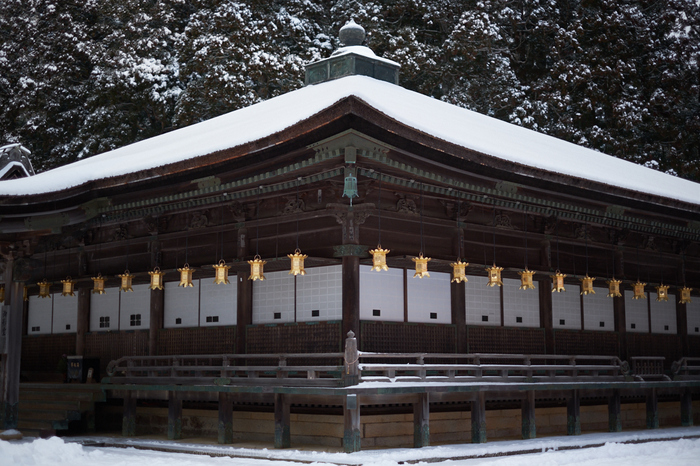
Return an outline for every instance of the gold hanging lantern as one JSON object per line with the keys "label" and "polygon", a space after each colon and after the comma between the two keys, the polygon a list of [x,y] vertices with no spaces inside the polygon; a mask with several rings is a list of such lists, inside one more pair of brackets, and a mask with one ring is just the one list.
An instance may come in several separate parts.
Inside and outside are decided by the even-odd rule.
{"label": "gold hanging lantern", "polygon": [[638,280],[637,282],[632,284],[633,290],[634,296],[633,294],[633,299],[637,300],[638,299],[646,299],[646,294],[644,288],[646,285],[646,283],[642,283]]}
{"label": "gold hanging lantern", "polygon": [[521,286],[518,288],[521,290],[535,289],[533,281],[533,275],[537,272],[526,269],[517,273],[521,276]]}
{"label": "gold hanging lantern", "polygon": [[121,280],[120,291],[127,292],[133,292],[132,281],[135,276],[131,274],[127,268],[124,273],[117,275]]}
{"label": "gold hanging lantern", "polygon": [[466,276],[465,270],[469,263],[463,262],[459,259],[457,262],[449,264],[453,267],[453,277],[451,282],[456,283],[460,283],[465,282],[465,284],[468,280]]}
{"label": "gold hanging lantern", "polygon": [[263,273],[264,269],[264,265],[268,262],[262,260],[260,256],[256,255],[253,260],[248,261],[251,267],[250,271],[250,275],[248,279],[253,281],[258,280],[262,281],[266,279],[265,278]]}
{"label": "gold hanging lantern", "polygon": [[679,304],[684,304],[691,303],[691,296],[690,294],[692,290],[692,288],[684,287],[680,289],[680,299]]}
{"label": "gold hanging lantern", "polygon": [[65,280],[61,280],[62,286],[62,291],[61,295],[64,296],[75,296],[74,291],[74,287],[76,283],[76,282],[72,280],[70,276],[68,276]]}
{"label": "gold hanging lantern", "polygon": [[5,299],[5,290],[4,285],[2,286],[0,286],[0,303],[4,303]]}
{"label": "gold hanging lantern", "polygon": [[656,288],[657,292],[657,296],[656,301],[668,301],[668,290],[670,286],[661,284],[661,285],[657,286]]}
{"label": "gold hanging lantern", "polygon": [[51,283],[47,282],[46,279],[41,280],[43,281],[38,282],[39,290],[39,297],[44,298],[46,298],[50,296],[50,287]]}
{"label": "gold hanging lantern", "polygon": [[416,271],[413,278],[419,277],[418,278],[430,277],[428,270],[428,266],[427,263],[432,259],[429,257],[423,257],[422,251],[417,258],[415,257],[411,259],[415,264],[415,269]]}
{"label": "gold hanging lantern", "polygon": [[606,281],[609,286],[609,292],[606,297],[621,297],[622,295],[620,291],[620,287],[621,281],[614,278],[613,277],[610,281]]}
{"label": "gold hanging lantern", "polygon": [[288,256],[291,260],[291,268],[289,274],[298,275],[302,275],[302,276],[306,274],[304,267],[304,260],[309,256],[301,254],[301,250],[297,248],[293,254],[288,254]]}
{"label": "gold hanging lantern", "polygon": [[597,278],[586,275],[586,276],[580,279],[582,283],[581,284],[581,295],[595,294],[595,292],[593,286],[593,281]]}
{"label": "gold hanging lantern", "polygon": [[503,269],[502,267],[498,267],[494,264],[493,266],[486,269],[488,275],[488,279],[487,286],[493,287],[494,286],[501,286],[503,285],[501,277],[501,273]]}
{"label": "gold hanging lantern", "polygon": [[164,290],[164,282],[163,278],[165,274],[159,267],[155,267],[153,271],[149,271],[150,279],[150,287],[149,285],[150,290]]}
{"label": "gold hanging lantern", "polygon": [[228,272],[231,266],[226,265],[225,260],[221,259],[218,264],[213,266],[215,270],[215,275],[214,284],[230,284],[230,281],[228,279]]}
{"label": "gold hanging lantern", "polygon": [[372,271],[388,271],[388,267],[386,263],[386,255],[391,251],[387,249],[382,249],[379,243],[376,249],[369,250],[369,253],[372,254],[373,260],[373,264]]}
{"label": "gold hanging lantern", "polygon": [[104,278],[99,272],[97,276],[98,277],[92,277],[92,279],[94,284],[92,292],[94,294],[104,294],[105,292],[105,284],[106,278]]}
{"label": "gold hanging lantern", "polygon": [[188,263],[185,263],[183,267],[177,269],[180,273],[180,282],[177,286],[188,287],[193,287],[193,272],[195,269],[190,267]]}
{"label": "gold hanging lantern", "polygon": [[564,279],[566,276],[566,274],[562,274],[558,269],[553,276],[552,274],[551,276],[553,284],[552,292],[565,292]]}

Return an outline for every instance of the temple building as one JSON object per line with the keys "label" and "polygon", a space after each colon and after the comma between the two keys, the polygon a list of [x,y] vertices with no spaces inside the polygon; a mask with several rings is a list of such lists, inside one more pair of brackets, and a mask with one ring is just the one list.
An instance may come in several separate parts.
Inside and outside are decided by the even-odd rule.
{"label": "temple building", "polygon": [[23,384],[54,382],[62,354],[93,362],[93,379],[101,380],[110,361],[129,356],[308,353],[342,353],[348,333],[354,333],[360,352],[614,356],[624,361],[639,357],[657,358],[666,374],[675,361],[700,354],[700,185],[461,108],[400,87],[398,63],[379,57],[364,45],[363,29],[351,22],[341,30],[342,47],[329,58],[307,65],[305,87],[234,112],[32,176],[30,164],[13,161],[0,170],[0,233],[1,264],[3,412],[7,426],[17,419]]}

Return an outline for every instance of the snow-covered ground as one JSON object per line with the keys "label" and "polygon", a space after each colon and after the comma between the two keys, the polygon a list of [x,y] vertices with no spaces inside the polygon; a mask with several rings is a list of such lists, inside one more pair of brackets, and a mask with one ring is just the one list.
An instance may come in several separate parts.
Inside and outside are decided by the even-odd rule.
{"label": "snow-covered ground", "polygon": [[[418,449],[395,449],[363,451],[351,454],[318,452],[313,451],[253,449],[152,440],[100,438],[96,437],[67,439],[27,439],[19,441],[0,441],[0,465],[33,466],[134,466],[138,465],[159,466],[199,466],[230,465],[271,466],[298,465],[303,463],[353,465],[392,466],[409,462],[423,464],[441,459],[444,466],[467,466],[481,464],[503,466],[540,466],[555,465],[596,466],[628,466],[655,465],[694,466],[700,463],[700,427],[606,434],[588,434],[575,437],[554,437],[540,439],[429,447]],[[75,441],[110,441],[123,444],[127,448],[83,446]],[[170,452],[136,449],[135,447],[179,450],[182,452]]]}

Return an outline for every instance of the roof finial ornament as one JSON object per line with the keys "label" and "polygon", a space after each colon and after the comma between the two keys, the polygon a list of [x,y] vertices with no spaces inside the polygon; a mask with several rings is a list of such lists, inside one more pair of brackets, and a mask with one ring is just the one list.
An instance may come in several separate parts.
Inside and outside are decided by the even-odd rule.
{"label": "roof finial ornament", "polygon": [[365,37],[365,32],[364,28],[360,25],[354,22],[354,19],[351,18],[339,31],[339,38],[341,43],[345,46],[357,46],[361,45],[364,41]]}

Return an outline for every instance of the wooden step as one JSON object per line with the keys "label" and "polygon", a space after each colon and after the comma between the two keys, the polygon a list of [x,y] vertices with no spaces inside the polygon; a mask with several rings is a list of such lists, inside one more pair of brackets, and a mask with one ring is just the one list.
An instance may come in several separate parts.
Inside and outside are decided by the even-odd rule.
{"label": "wooden step", "polygon": [[17,429],[21,431],[28,429],[40,431],[45,431],[68,430],[68,420],[48,420],[44,421],[40,420],[25,420],[19,419]]}
{"label": "wooden step", "polygon": [[66,421],[81,420],[81,412],[74,410],[54,410],[48,411],[44,410],[20,409],[18,416],[18,420],[32,420],[61,421],[68,420]]}

